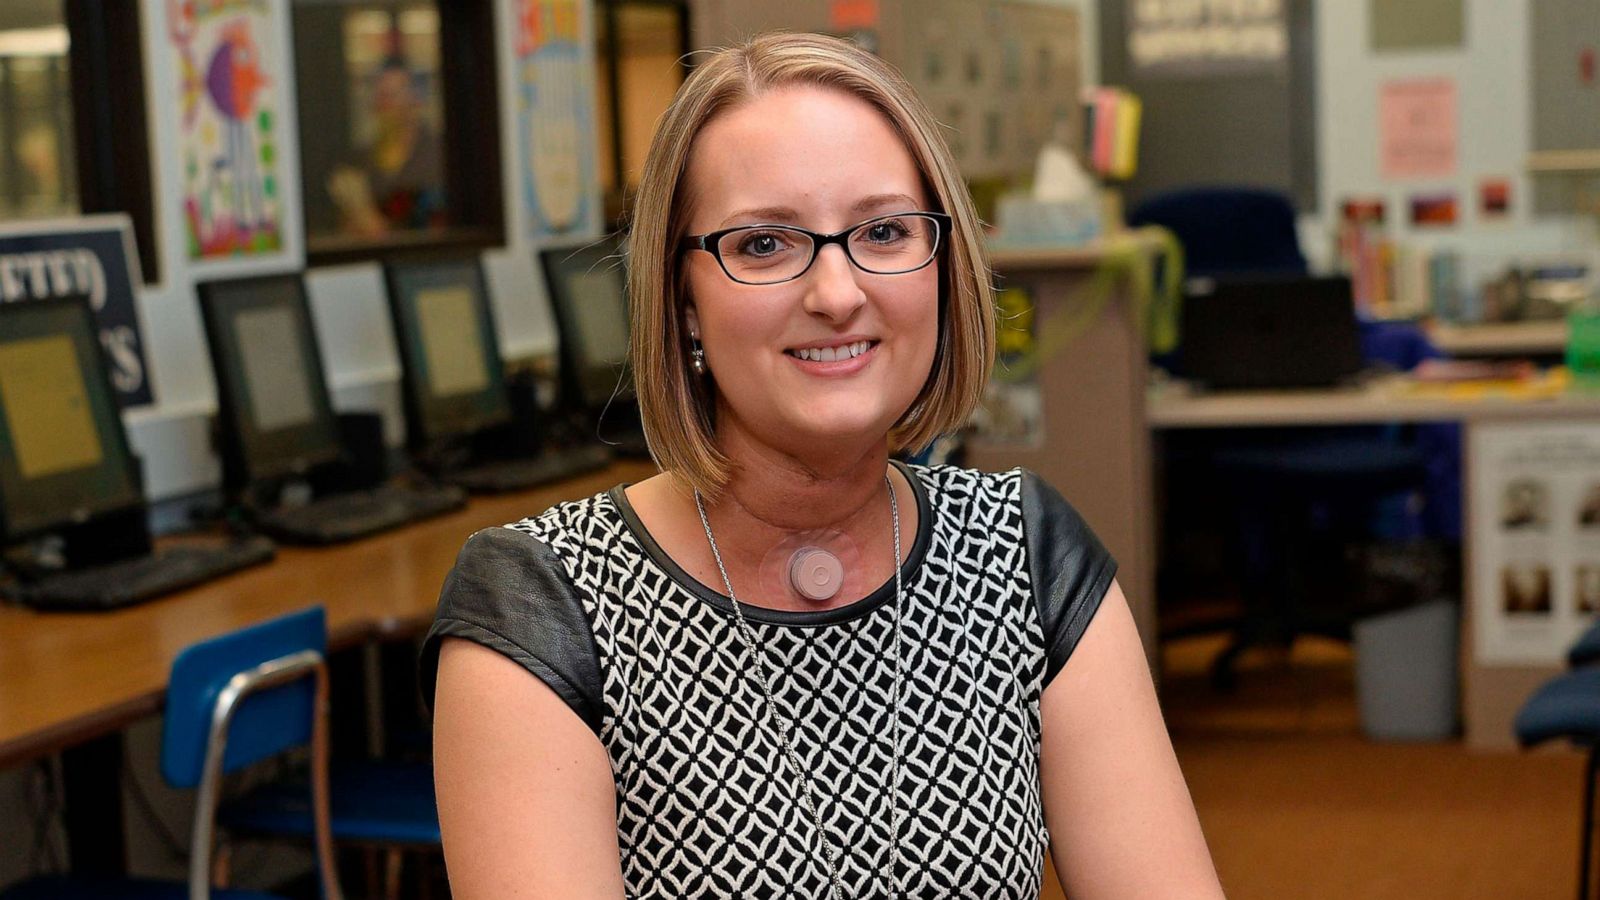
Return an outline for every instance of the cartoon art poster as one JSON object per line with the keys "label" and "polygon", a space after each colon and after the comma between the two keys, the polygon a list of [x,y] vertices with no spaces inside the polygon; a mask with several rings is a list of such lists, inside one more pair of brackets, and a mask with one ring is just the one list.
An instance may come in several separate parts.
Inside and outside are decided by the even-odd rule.
{"label": "cartoon art poster", "polygon": [[285,210],[281,194],[284,184],[280,170],[281,110],[288,97],[282,73],[285,58],[278,40],[278,25],[270,0],[166,0],[166,37],[177,76],[179,171],[181,213],[188,258],[199,260],[276,254],[283,249]]}
{"label": "cartoon art poster", "polygon": [[585,13],[579,0],[517,0],[516,61],[517,123],[522,192],[529,217],[530,235],[535,241],[575,233],[589,234],[598,227],[598,186],[595,165],[594,102],[591,69],[588,58]]}

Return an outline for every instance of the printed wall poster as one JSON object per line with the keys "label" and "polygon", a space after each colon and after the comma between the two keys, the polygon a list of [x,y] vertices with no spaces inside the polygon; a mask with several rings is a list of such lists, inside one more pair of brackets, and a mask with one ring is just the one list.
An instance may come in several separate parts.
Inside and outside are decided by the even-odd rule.
{"label": "printed wall poster", "polygon": [[1560,664],[1567,648],[1590,623],[1600,608],[1600,423],[1477,424],[1469,430],[1470,592],[1477,662],[1491,665]]}
{"label": "printed wall poster", "polygon": [[1391,81],[1380,86],[1380,168],[1384,178],[1442,178],[1452,176],[1456,171],[1458,134],[1457,115],[1457,84],[1451,78],[1423,78]]}
{"label": "printed wall poster", "polygon": [[172,99],[180,111],[175,140],[179,150],[178,188],[187,258],[195,260],[276,255],[285,248],[285,205],[282,193],[290,183],[280,163],[286,137],[281,126],[293,97],[283,75],[289,59],[279,38],[279,21],[269,0],[167,0],[164,63],[175,70]]}
{"label": "printed wall poster", "polygon": [[106,214],[65,220],[20,222],[0,226],[0,302],[8,303],[85,294],[94,312],[113,385],[123,409],[153,403],[149,374],[135,296],[135,285],[142,284],[129,219],[125,214]]}
{"label": "printed wall poster", "polygon": [[1138,75],[1170,74],[1184,77],[1274,71],[1285,67],[1289,42],[1283,0],[1254,0],[1250,2],[1206,3],[1191,0],[1127,0],[1127,57]]}
{"label": "printed wall poster", "polygon": [[578,0],[517,0],[515,61],[518,99],[518,137],[524,201],[529,214],[530,235],[535,241],[575,233],[589,234],[598,228],[599,200],[592,74],[585,49],[589,43],[584,11]]}
{"label": "printed wall poster", "polygon": [[1374,51],[1405,51],[1458,49],[1464,44],[1465,16],[1463,0],[1369,0],[1370,44]]}
{"label": "printed wall poster", "polygon": [[1410,220],[1413,227],[1421,228],[1451,226],[1456,225],[1458,218],[1458,201],[1456,193],[1451,190],[1438,190],[1414,194],[1409,198]]}
{"label": "printed wall poster", "polygon": [[1510,179],[1502,177],[1482,178],[1479,183],[1479,217],[1485,221],[1506,219],[1510,216],[1512,188]]}

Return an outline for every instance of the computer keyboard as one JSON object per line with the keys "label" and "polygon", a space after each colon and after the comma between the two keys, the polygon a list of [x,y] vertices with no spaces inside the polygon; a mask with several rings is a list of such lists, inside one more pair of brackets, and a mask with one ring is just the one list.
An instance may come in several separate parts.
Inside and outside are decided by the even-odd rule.
{"label": "computer keyboard", "polygon": [[323,544],[342,542],[384,531],[407,523],[453,511],[465,506],[466,494],[461,488],[450,486],[408,487],[386,485],[378,488],[330,495],[296,507],[282,507],[257,514],[255,523],[263,532],[281,540],[298,543]]}
{"label": "computer keyboard", "polygon": [[488,462],[450,472],[446,477],[453,483],[473,492],[488,493],[524,490],[601,469],[612,461],[611,451],[604,446],[588,445],[563,450],[547,451],[536,457]]}
{"label": "computer keyboard", "polygon": [[254,565],[269,561],[276,555],[273,543],[265,537],[252,537],[216,545],[185,545],[166,548],[153,555],[137,557],[94,567],[51,574],[6,586],[5,593],[8,598],[36,608],[54,610],[109,610],[155,598]]}

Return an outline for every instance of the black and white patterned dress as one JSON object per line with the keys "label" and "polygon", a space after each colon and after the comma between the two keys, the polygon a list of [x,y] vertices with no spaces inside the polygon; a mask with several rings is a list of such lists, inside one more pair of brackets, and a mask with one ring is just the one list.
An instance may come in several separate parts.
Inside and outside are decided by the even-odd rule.
{"label": "black and white patterned dress", "polygon": [[[892,785],[894,580],[856,603],[817,614],[744,608],[772,676],[779,718],[796,722],[795,750],[814,780],[820,817],[837,856],[845,896],[1037,898],[1048,839],[1042,816],[1039,767],[1041,691],[1069,657],[1111,583],[1116,565],[1076,512],[1054,490],[1025,469],[992,475],[951,467],[903,467],[919,507],[919,529],[903,568],[899,777]],[[553,688],[596,733],[609,754],[615,782],[622,869],[630,897],[826,897],[829,881],[823,851],[772,728],[762,722],[762,693],[727,597],[690,577],[652,541],[619,488],[471,537],[446,583],[421,662],[426,695],[431,699],[440,641],[447,636],[470,639],[508,655]],[[893,803],[900,822],[897,888],[888,885]]]}

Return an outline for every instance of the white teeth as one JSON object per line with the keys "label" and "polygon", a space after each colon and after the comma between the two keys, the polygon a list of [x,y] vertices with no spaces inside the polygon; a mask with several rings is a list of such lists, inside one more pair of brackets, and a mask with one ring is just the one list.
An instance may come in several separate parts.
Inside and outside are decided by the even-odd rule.
{"label": "white teeth", "polygon": [[858,357],[872,347],[870,341],[860,341],[848,345],[826,348],[811,348],[788,351],[793,355],[801,359],[811,361],[829,362]]}

